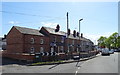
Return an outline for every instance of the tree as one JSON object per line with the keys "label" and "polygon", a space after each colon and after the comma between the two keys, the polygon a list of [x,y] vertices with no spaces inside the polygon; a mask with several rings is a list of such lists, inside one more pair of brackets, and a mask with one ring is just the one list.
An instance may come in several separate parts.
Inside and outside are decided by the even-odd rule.
{"label": "tree", "polygon": [[98,46],[102,47],[106,47],[110,49],[111,48],[120,48],[120,35],[119,37],[117,32],[116,32],[114,33],[107,38],[103,36],[102,36],[97,40],[98,42]]}
{"label": "tree", "polygon": [[112,39],[111,47],[116,48],[118,48],[118,33],[116,32],[111,35]]}
{"label": "tree", "polygon": [[118,44],[117,42],[117,47],[120,48],[120,37],[119,35],[117,39],[119,40],[117,40]]}
{"label": "tree", "polygon": [[109,36],[105,41],[106,47],[110,49],[113,45],[113,39],[115,39],[111,36]]}
{"label": "tree", "polygon": [[98,42],[98,46],[103,48],[107,45],[105,45],[105,41],[107,38],[103,36],[102,36],[97,40]]}

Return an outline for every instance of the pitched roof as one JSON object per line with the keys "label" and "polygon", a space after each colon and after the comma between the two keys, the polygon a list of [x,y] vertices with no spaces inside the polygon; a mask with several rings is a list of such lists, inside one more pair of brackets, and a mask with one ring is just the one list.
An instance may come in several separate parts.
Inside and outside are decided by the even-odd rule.
{"label": "pitched roof", "polygon": [[[42,27],[45,28],[49,33],[59,35],[66,35],[68,33],[61,31],[57,32],[56,33],[54,28],[46,27]],[[70,34],[68,38],[74,39],[78,39],[80,38],[76,36],[75,38],[73,35],[74,34]],[[88,41],[87,39],[83,37],[83,38],[80,37],[81,40]]]}
{"label": "pitched roof", "polygon": [[57,32],[56,33],[54,28],[46,27],[42,27],[45,28],[49,33],[59,35],[66,35],[66,33],[62,31]]}
{"label": "pitched roof", "polygon": [[79,37],[78,36],[74,37],[73,34],[71,34],[67,37],[73,39],[79,39]]}
{"label": "pitched roof", "polygon": [[14,26],[17,30],[24,34],[28,34],[37,35],[45,36],[38,31],[40,30],[28,28],[16,26]]}
{"label": "pitched roof", "polygon": [[[24,34],[38,35],[45,36],[43,34],[38,31],[40,30],[28,28],[24,27],[14,26],[17,30]],[[59,35],[66,35],[68,33],[61,31],[57,32],[56,33],[54,28],[52,28],[48,27],[44,27],[49,33]],[[79,37],[76,36],[75,38],[73,35],[74,34],[70,34],[68,38],[75,39],[79,39]],[[87,41],[91,41],[92,43],[92,41],[84,37],[82,38],[80,37],[80,40]]]}

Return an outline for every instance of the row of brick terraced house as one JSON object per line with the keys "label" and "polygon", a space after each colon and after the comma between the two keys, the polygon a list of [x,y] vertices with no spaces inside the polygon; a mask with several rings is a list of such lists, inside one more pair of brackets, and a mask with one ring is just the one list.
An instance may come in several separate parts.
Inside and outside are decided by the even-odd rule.
{"label": "row of brick terraced house", "polygon": [[77,36],[73,36],[73,34],[70,34],[67,39],[66,37],[66,33],[62,31],[60,31],[56,32],[54,28],[44,27],[43,26],[40,30],[27,28],[23,27],[13,26],[12,28],[7,35],[7,50],[3,52],[3,57],[6,57],[14,59],[23,60],[31,60],[33,61],[37,59],[37,60],[42,61],[49,61],[58,60],[71,59],[74,55],[78,55],[83,52],[87,52],[88,53],[94,50],[93,47],[94,46],[92,41],[83,37],[83,34],[81,37]]}

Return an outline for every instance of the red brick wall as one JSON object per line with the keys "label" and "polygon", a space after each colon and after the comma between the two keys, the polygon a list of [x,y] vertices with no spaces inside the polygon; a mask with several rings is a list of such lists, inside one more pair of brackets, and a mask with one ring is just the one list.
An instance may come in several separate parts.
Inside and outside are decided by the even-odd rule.
{"label": "red brick wall", "polygon": [[[40,47],[43,47],[45,52],[46,50],[48,53],[49,49],[49,38],[45,36],[31,35],[24,35],[24,52],[28,52],[29,53],[30,52],[30,48],[33,47],[34,47],[35,51],[35,53],[38,52],[40,52]],[[34,38],[34,44],[31,44],[30,40],[31,42],[31,38]],[[42,38],[44,42],[42,43],[44,44],[41,44],[41,40]]]}
{"label": "red brick wall", "polygon": [[51,43],[54,39],[55,37],[56,39],[57,42],[61,42],[62,38],[63,37],[59,35],[55,35],[51,34],[50,37],[50,41]]}
{"label": "red brick wall", "polygon": [[7,52],[10,53],[22,52],[23,48],[23,34],[20,33],[17,29],[13,27],[8,34],[6,38],[7,38]]}
{"label": "red brick wall", "polygon": [[7,44],[15,44],[18,43],[16,44],[20,43],[19,44],[23,43],[23,34],[20,33],[17,29],[13,27],[8,34],[6,38],[7,38]]}
{"label": "red brick wall", "polygon": [[[76,52],[77,50],[77,46],[76,45],[80,44],[80,40],[76,39],[74,39],[69,38],[65,40],[65,49],[67,52],[68,48],[68,42],[69,44],[73,44],[73,40],[74,40],[74,51],[72,52]],[[72,48],[70,48],[68,49],[72,50]]]}
{"label": "red brick wall", "polygon": [[34,60],[35,58],[35,56],[33,55],[28,55],[16,54],[9,53],[5,53],[4,52],[3,57],[8,57],[13,59],[26,60]]}
{"label": "red brick wall", "polygon": [[9,44],[11,45],[7,45],[7,52],[10,53],[22,53],[23,51],[23,44]]}
{"label": "red brick wall", "polygon": [[[54,42],[54,40],[56,38],[56,41],[57,43],[63,43],[61,41],[62,40],[62,35],[54,35],[54,34],[50,34],[49,38],[50,37],[50,43]],[[55,49],[55,52],[58,52],[59,53],[61,49],[61,46],[63,46],[63,49],[65,51],[65,47],[64,47],[64,44],[61,45],[57,45],[57,47],[54,48]],[[64,41],[65,42],[65,40]],[[59,48],[58,47],[59,47]],[[58,50],[59,49],[59,50]],[[58,51],[59,51],[59,52]]]}
{"label": "red brick wall", "polygon": [[[20,54],[19,55],[14,53],[24,53],[22,52],[26,53],[29,53],[30,52],[30,48],[33,47],[34,47],[35,51],[35,53],[38,52],[40,52],[40,47],[43,47],[45,52],[46,50],[48,52],[50,50],[49,43],[49,38],[45,36],[37,35],[32,35],[24,34],[20,33],[17,29],[13,27],[9,32],[7,36],[7,55],[6,53],[5,57],[9,57],[10,58],[23,60],[24,59],[28,60],[33,59],[35,59],[33,57],[35,56],[29,56],[28,54],[28,56]],[[31,44],[31,38],[34,38],[35,41],[34,44]],[[45,40],[44,41],[43,44],[41,44],[41,39]]]}

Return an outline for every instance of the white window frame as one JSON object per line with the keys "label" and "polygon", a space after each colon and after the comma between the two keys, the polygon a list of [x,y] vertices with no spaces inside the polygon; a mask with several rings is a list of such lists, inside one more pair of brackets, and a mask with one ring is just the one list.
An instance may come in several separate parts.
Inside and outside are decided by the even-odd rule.
{"label": "white window frame", "polygon": [[73,39],[72,42],[73,46],[75,42]]}
{"label": "white window frame", "polygon": [[72,51],[74,51],[74,46],[72,46]]}
{"label": "white window frame", "polygon": [[34,44],[35,40],[34,38],[31,38],[31,44]]}
{"label": "white window frame", "polygon": [[40,44],[43,44],[44,43],[44,39],[40,39]]}
{"label": "white window frame", "polygon": [[77,54],[79,52],[79,48],[77,48]]}
{"label": "white window frame", "polygon": [[40,47],[40,53],[43,53],[44,52],[44,48],[42,47]]}
{"label": "white window frame", "polygon": [[51,48],[51,52],[54,52],[54,48],[52,46]]}
{"label": "white window frame", "polygon": [[57,41],[56,37],[57,36],[53,37],[53,42],[56,42]]}
{"label": "white window frame", "polygon": [[30,49],[30,53],[34,53],[35,50],[34,47],[31,47]]}
{"label": "white window frame", "polygon": [[64,43],[64,37],[61,37],[61,43]]}
{"label": "white window frame", "polygon": [[58,52],[58,54],[60,50],[59,49],[60,49],[58,45]]}
{"label": "white window frame", "polygon": [[64,51],[64,46],[61,46],[61,50],[63,54]]}
{"label": "white window frame", "polygon": [[69,48],[70,49],[68,45],[68,52],[70,51]]}

